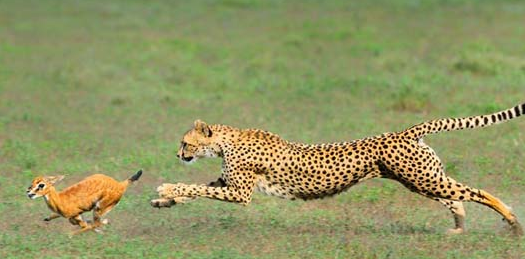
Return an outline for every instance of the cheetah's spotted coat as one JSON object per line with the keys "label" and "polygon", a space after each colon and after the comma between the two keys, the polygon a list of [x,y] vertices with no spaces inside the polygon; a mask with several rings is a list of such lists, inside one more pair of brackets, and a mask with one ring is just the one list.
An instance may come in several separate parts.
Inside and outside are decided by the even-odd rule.
{"label": "cheetah's spotted coat", "polygon": [[455,233],[463,233],[465,212],[462,201],[473,201],[488,206],[503,216],[515,234],[522,235],[523,231],[516,217],[504,203],[484,190],[467,186],[445,175],[443,164],[433,150],[421,140],[425,135],[438,132],[483,127],[502,122],[522,115],[525,111],[525,103],[512,108],[492,114],[479,116],[433,120],[419,124],[400,132],[388,133],[349,142],[310,145],[289,142],[272,133],[256,129],[239,129],[223,125],[209,125],[197,119],[193,128],[185,134],[177,156],[185,162],[191,162],[203,157],[223,157],[222,174],[218,180],[207,185],[165,184],[158,187],[159,199],[152,200],[151,205],[157,207],[166,207],[198,197],[205,197],[244,204],[250,203],[252,195],[256,189],[264,193],[290,199],[314,199],[337,194],[362,181],[378,177],[399,181],[410,190],[442,203],[454,214],[455,226],[450,232]]}

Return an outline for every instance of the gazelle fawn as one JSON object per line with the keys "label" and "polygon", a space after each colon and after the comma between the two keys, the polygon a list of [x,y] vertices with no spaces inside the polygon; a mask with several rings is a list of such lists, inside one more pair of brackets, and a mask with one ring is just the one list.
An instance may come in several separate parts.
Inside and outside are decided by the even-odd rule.
{"label": "gazelle fawn", "polygon": [[[74,225],[79,225],[81,229],[71,234],[76,234],[91,230],[95,230],[103,224],[107,224],[107,220],[102,220],[102,217],[112,209],[120,200],[127,188],[129,184],[139,179],[143,170],[139,170],[138,172],[126,180],[119,182],[108,176],[100,174],[94,174],[71,186],[59,192],[55,189],[54,185],[65,177],[63,176],[41,176],[37,177],[33,180],[31,185],[27,190],[27,196],[31,199],[35,199],[39,197],[44,197],[48,207],[54,212],[48,217],[43,220],[48,221],[62,216],[66,218]],[[82,219],[81,213],[93,210],[93,223],[90,224]]]}

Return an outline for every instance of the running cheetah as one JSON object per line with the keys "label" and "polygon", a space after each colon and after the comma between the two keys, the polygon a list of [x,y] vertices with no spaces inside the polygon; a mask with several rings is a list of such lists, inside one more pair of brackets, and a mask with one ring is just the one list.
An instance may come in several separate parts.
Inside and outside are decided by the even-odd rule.
{"label": "running cheetah", "polygon": [[181,160],[189,163],[205,157],[222,157],[222,176],[216,181],[206,185],[169,184],[165,183],[157,188],[160,198],[150,201],[153,207],[167,207],[199,197],[204,197],[249,205],[254,190],[288,199],[316,199],[340,193],[354,185],[365,180],[379,177],[396,180],[412,191],[440,202],[452,212],[456,226],[448,231],[452,233],[463,233],[465,229],[464,221],[465,213],[462,201],[472,201],[488,206],[503,216],[510,226],[514,234],[523,236],[523,230],[517,219],[508,206],[486,191],[468,186],[446,176],[442,163],[432,148],[425,144],[422,139],[425,135],[439,132],[484,127],[513,119],[525,113],[525,103],[506,110],[487,115],[459,118],[437,119],[418,124],[400,132],[394,132],[347,142],[309,145],[289,142],[272,133],[256,129],[240,129],[224,125],[209,125],[199,120],[194,122],[194,127],[184,135],[177,156]]}

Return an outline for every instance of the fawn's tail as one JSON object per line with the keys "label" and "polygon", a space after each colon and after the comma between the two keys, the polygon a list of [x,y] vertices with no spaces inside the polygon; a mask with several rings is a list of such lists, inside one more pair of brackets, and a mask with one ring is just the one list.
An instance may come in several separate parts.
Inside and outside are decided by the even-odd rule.
{"label": "fawn's tail", "polygon": [[134,175],[132,175],[129,179],[128,177],[127,181],[132,182],[136,181],[140,178],[142,174],[142,170],[137,171]]}
{"label": "fawn's tail", "polygon": [[135,181],[136,181],[140,178],[142,174],[142,170],[139,170],[133,175],[127,179],[119,183],[125,187],[123,188],[127,188],[129,184],[130,184]]}

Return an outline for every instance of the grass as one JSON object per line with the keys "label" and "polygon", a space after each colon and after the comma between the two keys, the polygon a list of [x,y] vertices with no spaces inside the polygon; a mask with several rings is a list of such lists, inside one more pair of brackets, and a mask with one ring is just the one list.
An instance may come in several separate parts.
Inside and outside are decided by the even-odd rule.
{"label": "grass", "polygon": [[[41,258],[478,258],[522,258],[525,252],[522,241],[508,236],[497,214],[477,204],[466,204],[468,233],[457,237],[443,234],[452,224],[452,218],[443,206],[411,193],[398,184],[387,180],[373,180],[354,187],[348,192],[329,199],[292,202],[256,194],[249,207],[203,199],[166,210],[155,210],[147,204],[161,182],[208,182],[219,175],[220,160],[202,160],[192,166],[183,166],[174,157],[181,136],[197,118],[213,123],[270,130],[290,140],[312,143],[347,140],[403,129],[421,121],[441,117],[477,115],[522,103],[525,86],[524,44],[525,4],[519,1],[408,1],[262,1],[240,0],[204,1],[26,1],[0,0],[0,181],[0,258],[36,257]],[[450,175],[467,184],[488,190],[513,207],[517,215],[525,219],[525,176],[523,120],[518,120],[485,129],[440,134],[425,139],[440,155]],[[49,212],[43,201],[31,201],[25,197],[25,189],[36,174],[68,174],[59,190],[92,173],[104,173],[122,180],[140,168],[144,168],[144,177],[130,189],[119,205],[107,217],[112,221],[103,235],[89,233],[70,239],[66,235],[75,228],[62,218],[46,224],[42,220]]]}

